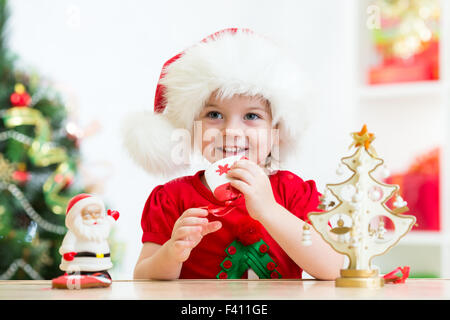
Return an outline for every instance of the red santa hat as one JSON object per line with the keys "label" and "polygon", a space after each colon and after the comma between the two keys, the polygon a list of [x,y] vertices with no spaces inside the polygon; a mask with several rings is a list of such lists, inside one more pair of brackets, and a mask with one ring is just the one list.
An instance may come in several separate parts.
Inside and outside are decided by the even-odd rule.
{"label": "red santa hat", "polygon": [[84,207],[91,204],[95,204],[99,205],[102,209],[102,211],[105,211],[105,209],[103,201],[99,198],[98,197],[91,194],[82,193],[75,196],[69,201],[66,210],[66,226],[68,222],[73,220],[75,216],[79,214]]}
{"label": "red santa hat", "polygon": [[230,28],[215,33],[170,59],[164,64],[157,87],[154,103],[154,109],[130,114],[124,122],[123,129],[124,144],[133,159],[149,173],[157,175],[171,175],[182,169],[188,168],[189,164],[177,164],[171,158],[172,150],[178,142],[172,139],[172,134],[177,127],[190,131],[192,141],[194,120],[199,114],[212,93],[217,91],[221,97],[226,98],[238,94],[253,96],[261,96],[270,102],[274,126],[278,123],[279,135],[279,157],[276,161],[282,165],[289,155],[296,152],[300,135],[306,127],[309,119],[306,97],[306,85],[296,61],[280,46],[265,37],[247,29]]}

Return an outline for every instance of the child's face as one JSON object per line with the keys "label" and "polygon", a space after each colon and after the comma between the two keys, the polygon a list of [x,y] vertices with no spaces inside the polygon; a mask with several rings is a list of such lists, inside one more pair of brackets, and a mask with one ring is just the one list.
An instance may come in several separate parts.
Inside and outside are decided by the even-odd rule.
{"label": "child's face", "polygon": [[235,155],[243,155],[261,166],[264,166],[266,158],[270,154],[273,142],[272,117],[269,103],[264,99],[257,97],[252,97],[241,95],[236,95],[231,98],[223,99],[217,98],[214,92],[205,105],[199,116],[196,120],[201,121],[202,135],[202,144],[201,148],[203,156],[212,163],[224,158]]}

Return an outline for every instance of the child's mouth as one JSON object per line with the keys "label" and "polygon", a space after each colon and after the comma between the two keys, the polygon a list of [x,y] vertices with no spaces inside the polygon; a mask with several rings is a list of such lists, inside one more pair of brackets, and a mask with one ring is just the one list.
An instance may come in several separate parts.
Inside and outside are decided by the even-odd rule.
{"label": "child's mouth", "polygon": [[245,153],[247,152],[249,148],[243,147],[220,147],[215,149],[219,151],[226,157],[240,154]]}

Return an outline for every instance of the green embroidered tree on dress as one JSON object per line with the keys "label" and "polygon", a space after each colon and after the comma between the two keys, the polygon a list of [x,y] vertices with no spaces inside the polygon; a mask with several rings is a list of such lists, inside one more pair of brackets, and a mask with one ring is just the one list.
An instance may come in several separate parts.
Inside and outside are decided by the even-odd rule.
{"label": "green embroidered tree on dress", "polygon": [[268,253],[269,247],[261,238],[259,241],[247,246],[237,240],[233,241],[226,249],[227,256],[220,265],[222,270],[215,276],[219,279],[240,279],[244,273],[246,271],[250,268],[257,274],[260,279],[276,278],[281,278],[281,274],[276,269],[277,265]]}

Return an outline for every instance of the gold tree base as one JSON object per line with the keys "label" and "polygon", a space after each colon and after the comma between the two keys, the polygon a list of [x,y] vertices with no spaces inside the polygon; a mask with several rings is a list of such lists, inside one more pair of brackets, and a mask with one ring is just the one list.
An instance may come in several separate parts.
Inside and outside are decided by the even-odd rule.
{"label": "gold tree base", "polygon": [[346,287],[369,288],[374,289],[384,287],[384,279],[378,276],[378,270],[366,270],[344,269],[340,270],[341,277],[336,279],[335,284],[336,287]]}

